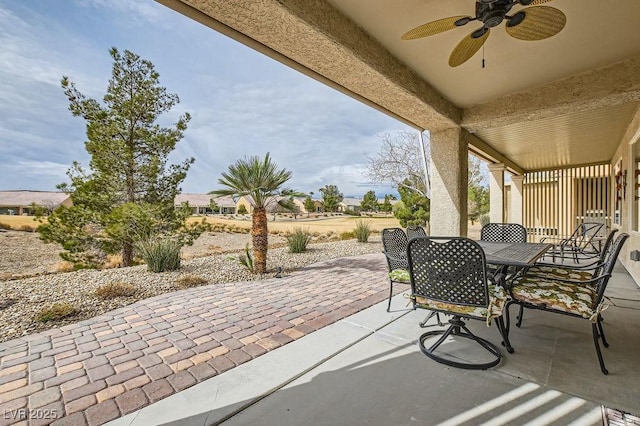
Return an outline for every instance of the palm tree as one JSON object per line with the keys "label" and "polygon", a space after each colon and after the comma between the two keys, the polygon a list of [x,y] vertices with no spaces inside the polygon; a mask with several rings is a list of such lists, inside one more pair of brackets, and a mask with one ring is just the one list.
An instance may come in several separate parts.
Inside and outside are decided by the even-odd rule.
{"label": "palm tree", "polygon": [[292,173],[284,169],[278,170],[278,166],[271,159],[268,152],[262,161],[258,156],[245,157],[229,167],[228,171],[223,173],[218,183],[227,188],[213,191],[210,193],[217,195],[235,196],[240,197],[247,196],[253,206],[252,219],[252,238],[254,257],[254,264],[255,272],[261,274],[266,272],[266,260],[268,245],[267,206],[274,202],[279,202],[277,196],[299,196],[296,191],[281,187],[291,178]]}

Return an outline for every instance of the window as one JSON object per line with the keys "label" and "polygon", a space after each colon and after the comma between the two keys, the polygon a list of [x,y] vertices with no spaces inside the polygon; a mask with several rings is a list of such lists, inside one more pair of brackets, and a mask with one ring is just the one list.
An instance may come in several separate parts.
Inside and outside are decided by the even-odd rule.
{"label": "window", "polygon": [[640,144],[637,140],[632,146],[631,151],[631,162],[632,166],[628,177],[629,185],[628,191],[632,208],[632,230],[636,231],[640,231]]}

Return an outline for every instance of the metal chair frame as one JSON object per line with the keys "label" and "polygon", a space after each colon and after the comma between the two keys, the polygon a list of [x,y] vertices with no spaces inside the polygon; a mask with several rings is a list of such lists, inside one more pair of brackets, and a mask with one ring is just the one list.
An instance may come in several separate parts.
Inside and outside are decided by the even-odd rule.
{"label": "metal chair frame", "polygon": [[412,226],[406,227],[406,231],[407,239],[410,240],[415,237],[422,237],[427,236],[427,234],[425,230],[422,226],[416,225]]}
{"label": "metal chair frame", "polygon": [[[482,307],[489,309],[489,295],[485,253],[475,241],[462,237],[418,237],[410,240],[407,251],[411,283],[412,299],[415,308],[419,307],[416,298],[425,298],[457,306]],[[458,368],[469,369],[486,369],[499,364],[502,355],[499,348],[487,340],[473,334],[462,319],[484,319],[451,310],[428,308],[434,311],[451,315],[448,328],[444,330],[428,331],[419,337],[419,347],[426,356],[440,363]],[[457,361],[440,355],[436,350],[448,337],[458,337],[473,340],[492,355],[491,360],[483,363],[470,363]],[[499,315],[495,322],[508,352],[513,354],[503,317]],[[440,336],[434,344],[427,348],[424,342],[432,336]],[[500,274],[495,279],[499,285],[504,285],[504,275]]]}
{"label": "metal chair frame", "polygon": [[[585,222],[578,225],[572,234],[567,238],[561,239],[552,250],[546,252],[551,255],[554,263],[557,257],[563,261],[567,258],[571,258],[575,263],[579,263],[581,258],[594,258],[600,256],[601,250],[594,245],[594,240],[602,231],[605,225],[600,222]],[[547,238],[543,238],[540,242],[546,242]],[[568,256],[564,253],[569,252]]]}
{"label": "metal chair frame", "polygon": [[[383,253],[385,254],[389,273],[396,269],[408,269],[407,252],[407,237],[403,229],[399,228],[384,228],[382,232]],[[388,301],[387,312],[390,312],[391,301],[393,294],[393,287],[394,283],[409,284],[405,282],[395,281],[390,278],[390,291]]]}
{"label": "metal chair frame", "polygon": [[[570,270],[591,272],[591,278],[599,276],[605,264],[607,256],[611,248],[617,229],[612,229],[605,242],[598,260],[589,264],[581,265],[575,265],[553,264],[541,262],[538,263],[534,266],[543,267],[550,267]],[[524,311],[524,307],[520,305],[519,313],[516,319],[517,319],[516,326],[521,327]],[[581,281],[581,283],[586,283],[586,281]],[[527,271],[523,272],[527,274]]]}
{"label": "metal chair frame", "polygon": [[480,239],[484,241],[495,242],[523,243],[527,242],[527,233],[526,229],[523,225],[515,223],[488,223],[482,227]]}
{"label": "metal chair frame", "polygon": [[[589,280],[579,282],[567,280],[555,280],[559,283],[566,285],[593,285],[597,292],[593,304],[594,309],[598,307],[602,301],[613,269],[622,247],[629,235],[625,233],[621,233],[617,238],[613,244],[599,275]],[[605,365],[600,347],[599,341],[601,340],[605,348],[610,346],[606,339],[602,325],[602,316],[600,311],[596,311],[592,320],[592,329],[593,339],[600,368],[602,373],[607,375],[608,371]],[[550,307],[551,303],[547,304],[539,301],[535,304],[523,300],[519,300],[514,297],[512,292],[512,299],[507,303],[506,312],[506,330],[508,335],[510,328],[510,320],[509,309],[512,304],[517,304],[525,308],[538,310],[570,316],[584,319],[581,315],[562,311]]]}

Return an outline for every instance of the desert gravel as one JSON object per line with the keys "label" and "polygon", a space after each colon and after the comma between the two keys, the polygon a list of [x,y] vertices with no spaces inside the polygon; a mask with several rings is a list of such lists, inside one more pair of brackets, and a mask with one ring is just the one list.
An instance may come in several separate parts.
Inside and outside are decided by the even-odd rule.
{"label": "desert gravel", "polygon": [[[206,281],[205,285],[230,282],[240,282],[273,277],[276,267],[281,267],[285,273],[327,259],[380,252],[382,248],[379,235],[374,235],[367,244],[351,240],[311,244],[305,253],[293,254],[288,252],[288,247],[276,247],[283,244],[284,238],[270,235],[270,245],[276,245],[268,251],[268,273],[262,277],[252,274],[237,261],[237,250],[242,248],[251,238],[246,234],[209,233],[209,238],[201,237],[194,246],[185,250],[181,270],[173,272],[157,273],[148,272],[145,265],[126,268],[49,273],[59,260],[57,247],[43,244],[37,239],[37,234],[17,232],[2,232],[0,236],[0,313],[0,342],[42,330],[57,327],[99,315],[105,312],[125,306],[139,300],[165,293],[180,290],[179,279],[188,276],[203,277]],[[66,302],[80,309],[80,313],[72,318],[42,323],[35,320],[35,316],[43,308],[59,302]],[[95,290],[100,286],[117,282],[132,284],[137,290],[134,296],[103,300],[95,296]],[[27,278],[14,278],[27,274],[40,274]]]}

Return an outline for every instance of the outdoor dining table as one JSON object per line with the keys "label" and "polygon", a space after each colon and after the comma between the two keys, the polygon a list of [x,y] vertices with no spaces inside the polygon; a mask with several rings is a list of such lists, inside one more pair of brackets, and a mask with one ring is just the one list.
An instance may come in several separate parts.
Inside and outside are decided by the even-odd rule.
{"label": "outdoor dining table", "polygon": [[553,247],[553,244],[543,243],[519,243],[497,242],[490,242],[480,240],[476,242],[481,246],[485,253],[486,261],[489,264],[501,267],[509,267],[524,268],[533,266],[537,260],[541,258],[547,250]]}

